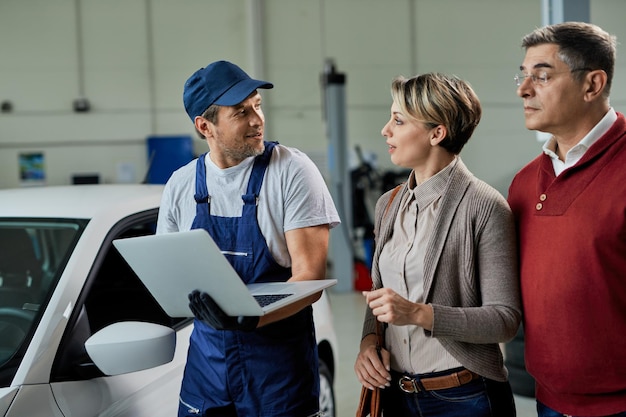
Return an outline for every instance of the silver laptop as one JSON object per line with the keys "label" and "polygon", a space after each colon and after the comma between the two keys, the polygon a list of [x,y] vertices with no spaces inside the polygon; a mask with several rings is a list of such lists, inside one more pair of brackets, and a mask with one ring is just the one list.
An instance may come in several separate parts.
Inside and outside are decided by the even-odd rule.
{"label": "silver laptop", "polygon": [[336,284],[336,279],[290,282],[245,284],[208,233],[202,229],[195,229],[190,231],[145,236],[114,240],[113,244],[169,316],[174,317],[194,317],[188,305],[188,294],[195,289],[208,293],[229,316],[261,316]]}

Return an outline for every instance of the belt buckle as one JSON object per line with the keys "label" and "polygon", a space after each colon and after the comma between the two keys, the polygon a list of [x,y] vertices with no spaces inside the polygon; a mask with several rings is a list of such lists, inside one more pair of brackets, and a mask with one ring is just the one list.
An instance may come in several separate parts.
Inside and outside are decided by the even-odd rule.
{"label": "belt buckle", "polygon": [[[411,378],[408,376],[403,376],[399,379],[398,384],[400,389],[404,392],[410,394],[420,392],[420,388],[419,387],[416,383],[415,379]],[[408,382],[411,386],[412,390],[406,389],[404,386],[403,382]]]}

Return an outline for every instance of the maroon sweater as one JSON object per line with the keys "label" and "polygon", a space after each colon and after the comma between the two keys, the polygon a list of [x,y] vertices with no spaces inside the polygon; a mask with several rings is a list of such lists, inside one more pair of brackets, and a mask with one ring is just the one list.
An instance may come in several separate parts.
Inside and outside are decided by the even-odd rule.
{"label": "maroon sweater", "polygon": [[517,221],[521,267],[521,286],[524,311],[526,369],[537,379],[537,400],[562,413],[589,416],[609,415],[626,410],[626,118],[618,112],[618,119],[606,134],[590,147],[579,162],[556,177],[549,157],[543,153],[526,166],[513,178],[508,199]]}

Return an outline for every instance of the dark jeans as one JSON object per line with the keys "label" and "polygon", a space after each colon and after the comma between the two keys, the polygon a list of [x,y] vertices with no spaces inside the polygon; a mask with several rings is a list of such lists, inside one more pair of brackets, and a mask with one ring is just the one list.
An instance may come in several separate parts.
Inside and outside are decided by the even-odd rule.
{"label": "dark jeans", "polygon": [[[407,394],[398,387],[398,380],[402,375],[392,370],[392,377],[391,386],[382,391],[383,416],[396,417],[465,417],[469,416],[476,417],[516,417],[516,412],[512,390],[508,382],[499,382],[484,378],[479,378],[459,387],[433,391],[422,391],[417,393]],[[420,375],[426,377],[445,375],[454,371]]]}
{"label": "dark jeans", "polygon": [[[538,401],[537,402],[537,409],[538,417],[562,417],[567,415],[558,412],[552,409]],[[621,413],[610,415],[612,416],[604,416],[607,417],[626,417],[626,412],[621,412]]]}

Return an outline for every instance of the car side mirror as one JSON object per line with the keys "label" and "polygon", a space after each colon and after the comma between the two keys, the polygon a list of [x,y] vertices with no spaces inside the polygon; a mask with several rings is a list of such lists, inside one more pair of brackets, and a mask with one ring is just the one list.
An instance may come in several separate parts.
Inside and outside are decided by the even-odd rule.
{"label": "car side mirror", "polygon": [[152,323],[130,321],[128,322],[118,322],[105,327],[92,335],[85,343],[86,351],[97,367],[106,375],[116,375],[148,369],[171,362],[174,356],[176,345],[176,334],[172,328]]}

